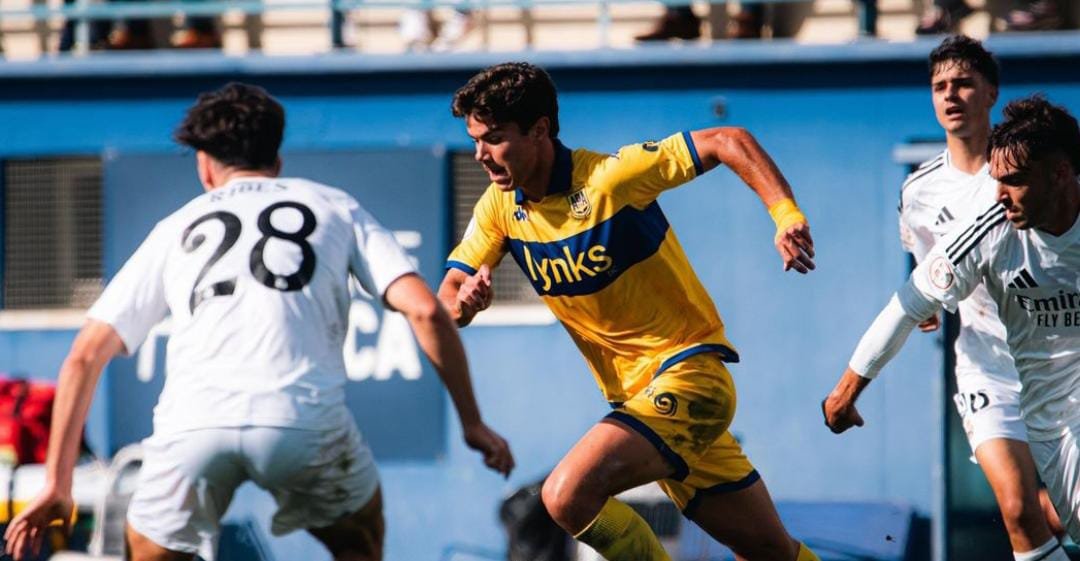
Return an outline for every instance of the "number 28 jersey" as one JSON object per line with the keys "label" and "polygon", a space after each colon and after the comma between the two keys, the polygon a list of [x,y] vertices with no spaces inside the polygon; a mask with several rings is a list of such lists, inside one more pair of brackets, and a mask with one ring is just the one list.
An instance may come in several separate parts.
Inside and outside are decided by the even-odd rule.
{"label": "number 28 jersey", "polygon": [[146,239],[108,285],[87,316],[110,324],[122,339],[128,353],[136,351],[154,325],[171,314],[164,389],[153,414],[157,434],[210,427],[267,426],[320,429],[336,425],[345,414],[343,345],[348,322],[350,276],[356,279],[367,293],[381,299],[388,286],[402,275],[414,272],[413,264],[391,235],[346,192],[301,179],[245,177],[203,194],[157,224]]}

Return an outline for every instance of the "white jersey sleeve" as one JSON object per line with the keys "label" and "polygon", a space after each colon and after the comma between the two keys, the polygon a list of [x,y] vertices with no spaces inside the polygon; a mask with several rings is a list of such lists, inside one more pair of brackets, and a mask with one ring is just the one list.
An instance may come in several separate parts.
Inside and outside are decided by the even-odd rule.
{"label": "white jersey sleeve", "polygon": [[965,225],[954,229],[935,244],[912,274],[909,282],[899,295],[901,303],[907,311],[920,311],[925,308],[927,302],[939,304],[952,311],[980,285],[987,276],[994,246],[1008,228],[1003,207],[996,203],[983,212],[979,213]]}
{"label": "white jersey sleeve", "polygon": [[[934,235],[929,229],[922,227],[912,218],[913,207],[910,203],[905,205],[902,199],[899,211],[899,228],[901,244],[905,251],[912,254],[917,263],[922,262],[934,244]],[[900,196],[905,197],[910,192],[905,192]]]}
{"label": "white jersey sleeve", "polygon": [[906,178],[901,190],[898,211],[900,241],[905,251],[912,254],[917,262],[922,262],[935,242],[934,231],[929,227],[933,220],[933,216],[927,217],[926,214],[934,212],[927,207],[924,200],[924,188],[941,178],[947,156],[947,151],[922,164]]}
{"label": "white jersey sleeve", "polygon": [[349,208],[355,240],[355,244],[350,256],[350,271],[366,292],[382,300],[388,287],[401,276],[417,272],[406,252],[397,242],[392,232],[386,229],[369,213],[352,199]]}
{"label": "white jersey sleeve", "polygon": [[103,293],[88,312],[88,318],[104,322],[113,327],[121,338],[129,355],[137,350],[153,326],[165,318],[168,312],[164,281],[164,274],[167,252],[164,246],[164,228],[159,223],[122,268],[108,284]]}

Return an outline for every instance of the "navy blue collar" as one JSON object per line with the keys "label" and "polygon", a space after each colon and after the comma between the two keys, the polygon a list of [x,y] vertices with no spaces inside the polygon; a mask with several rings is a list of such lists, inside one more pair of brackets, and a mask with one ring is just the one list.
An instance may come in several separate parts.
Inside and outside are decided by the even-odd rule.
{"label": "navy blue collar", "polygon": [[[572,151],[566,147],[557,139],[553,139],[554,155],[554,160],[548,187],[544,197],[568,192],[571,186],[572,174]],[[521,187],[515,189],[515,204],[520,205],[524,204],[527,198]]]}

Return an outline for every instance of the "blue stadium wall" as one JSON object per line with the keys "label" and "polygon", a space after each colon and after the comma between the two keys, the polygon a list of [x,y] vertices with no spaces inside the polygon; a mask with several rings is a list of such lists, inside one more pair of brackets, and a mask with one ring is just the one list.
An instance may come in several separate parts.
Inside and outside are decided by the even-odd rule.
{"label": "blue stadium wall", "polygon": [[[511,55],[372,57],[351,55],[292,58],[185,56],[171,54],[0,64],[0,159],[61,155],[100,155],[105,163],[105,268],[111,276],[158,218],[200,192],[190,159],[170,142],[171,131],[197,93],[236,79],[263,85],[280,98],[288,112],[284,171],[349,188],[392,228],[422,233],[415,255],[433,285],[452,241],[448,153],[471,148],[463,127],[447,110],[451,93],[480,67],[516,57],[546,65],[560,87],[562,138],[567,145],[605,151],[687,129],[736,124],[752,131],[786,173],[813,227],[819,269],[807,277],[783,272],[771,243],[773,228],[758,200],[727,169],[719,169],[659,199],[698,272],[712,295],[743,358],[732,368],[740,395],[733,429],[777,498],[788,500],[888,501],[909,504],[927,517],[935,512],[942,457],[942,351],[936,337],[913,335],[906,348],[860,402],[868,426],[837,438],[822,425],[819,403],[841,372],[860,334],[906,275],[907,263],[897,240],[896,200],[906,169],[893,152],[908,141],[942,138],[932,114],[924,60],[933,42],[807,47],[783,43],[696,48]],[[351,402],[378,454],[386,501],[389,561],[429,561],[454,548],[503,549],[504,537],[495,515],[501,499],[521,485],[542,477],[607,408],[582,360],[560,325],[471,327],[463,331],[484,418],[509,438],[519,465],[508,481],[485,470],[477,456],[462,445],[455,415],[428,366],[412,381],[392,369],[350,385]],[[1080,112],[1080,41],[1067,35],[995,39],[988,44],[1003,61],[1002,101],[1038,90]],[[160,379],[160,355],[149,383],[138,378],[134,359],[119,360],[106,372],[91,419],[90,436],[97,450],[112,452],[144,435]],[[0,330],[0,370],[54,378],[74,329]],[[238,494],[229,518],[251,520],[267,537],[272,499],[251,487]],[[329,559],[309,536],[297,534],[269,540],[276,559]],[[364,332],[355,349],[372,345],[386,322]]]}

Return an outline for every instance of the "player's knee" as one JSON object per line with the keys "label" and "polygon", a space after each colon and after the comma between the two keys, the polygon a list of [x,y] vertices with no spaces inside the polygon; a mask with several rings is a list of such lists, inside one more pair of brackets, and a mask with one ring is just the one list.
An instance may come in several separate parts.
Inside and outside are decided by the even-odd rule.
{"label": "player's knee", "polygon": [[569,518],[573,503],[571,485],[566,477],[558,472],[553,472],[545,481],[541,490],[541,499],[548,512],[556,522],[565,527],[565,521]]}
{"label": "player's knee", "polygon": [[569,532],[573,533],[581,530],[589,523],[608,497],[594,497],[578,478],[569,473],[557,469],[545,481],[541,491],[541,498],[546,508],[553,520]]}
{"label": "player's knee", "polygon": [[1045,517],[1041,506],[1038,501],[1025,500],[1020,493],[1010,493],[1008,497],[1004,497],[998,502],[1004,522],[1009,532],[1028,532],[1032,529],[1045,526]]}

